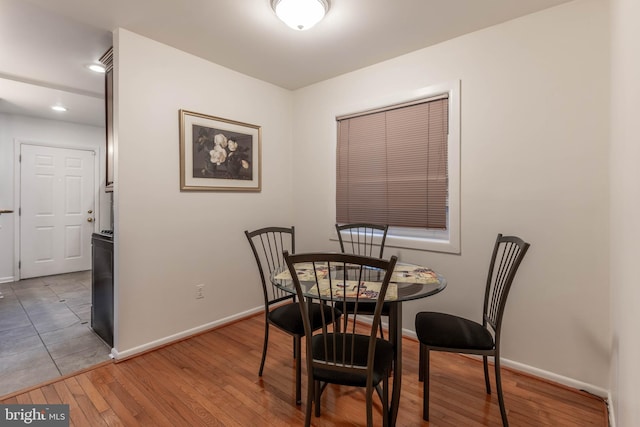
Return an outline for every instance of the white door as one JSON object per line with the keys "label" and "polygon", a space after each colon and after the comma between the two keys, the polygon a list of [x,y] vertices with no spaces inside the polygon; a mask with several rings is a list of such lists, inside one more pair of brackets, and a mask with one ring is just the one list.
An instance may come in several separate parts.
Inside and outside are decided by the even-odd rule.
{"label": "white door", "polygon": [[94,155],[94,151],[21,144],[20,193],[20,279],[91,269],[91,235],[94,230]]}

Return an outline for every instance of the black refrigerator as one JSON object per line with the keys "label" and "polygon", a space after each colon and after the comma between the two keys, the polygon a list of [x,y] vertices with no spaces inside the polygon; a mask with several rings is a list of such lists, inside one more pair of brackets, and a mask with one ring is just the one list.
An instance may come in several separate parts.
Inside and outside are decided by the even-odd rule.
{"label": "black refrigerator", "polygon": [[113,308],[114,304],[113,267],[114,263],[113,238],[111,231],[103,231],[102,233],[92,233],[92,294],[91,327],[109,346],[113,347]]}

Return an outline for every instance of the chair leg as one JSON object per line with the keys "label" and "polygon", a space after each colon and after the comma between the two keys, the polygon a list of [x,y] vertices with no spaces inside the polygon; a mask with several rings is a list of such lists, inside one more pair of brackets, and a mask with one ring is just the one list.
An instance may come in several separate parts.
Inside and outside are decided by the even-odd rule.
{"label": "chair leg", "polygon": [[486,390],[487,394],[491,394],[491,389],[489,376],[488,361],[488,357],[485,355],[483,355],[483,363],[485,380]]}
{"label": "chair leg", "polygon": [[269,330],[269,323],[267,319],[265,319],[265,329],[264,336],[263,349],[261,362],[259,372],[259,376],[262,376],[265,362],[268,344]]}
{"label": "chair leg", "polygon": [[301,338],[298,334],[294,338],[295,361],[296,379],[296,404],[299,405],[301,404]]}
{"label": "chair leg", "polygon": [[315,415],[316,417],[320,417],[321,413],[320,407],[321,385],[320,381],[316,380],[312,382],[314,382],[315,391],[314,389],[315,410]]}
{"label": "chair leg", "polygon": [[424,381],[424,360],[426,348],[423,344],[419,343],[419,380],[420,382]]}
{"label": "chair leg", "polygon": [[383,377],[382,384],[383,382],[382,405],[383,427],[389,427],[389,420],[391,413],[389,406],[389,381],[390,371],[389,374]]}
{"label": "chair leg", "polygon": [[423,382],[423,419],[427,422],[429,419],[429,392],[430,368],[429,366],[430,362],[430,358],[429,349],[424,345],[424,360],[421,366],[423,366],[424,377]]}
{"label": "chair leg", "polygon": [[496,386],[501,414],[503,426],[506,427],[509,425],[506,410],[505,404],[504,403],[502,387],[500,369],[500,361],[499,356],[500,355],[496,354],[495,359],[495,364]]}
{"label": "chair leg", "polygon": [[309,427],[311,424],[311,417],[313,402],[315,398],[314,395],[314,389],[315,381],[308,375],[307,388],[306,408],[305,413],[305,427]]}

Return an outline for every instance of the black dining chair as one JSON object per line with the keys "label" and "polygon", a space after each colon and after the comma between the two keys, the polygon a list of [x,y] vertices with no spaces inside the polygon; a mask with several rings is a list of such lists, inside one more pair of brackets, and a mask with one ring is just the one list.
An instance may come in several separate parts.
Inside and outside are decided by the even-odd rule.
{"label": "black dining chair", "polygon": [[[245,233],[250,245],[257,264],[263,291],[265,324],[263,347],[259,376],[262,376],[267,353],[269,333],[269,325],[273,325],[284,332],[293,336],[293,346],[296,376],[296,403],[301,404],[301,339],[304,334],[304,328],[302,316],[294,294],[286,292],[276,287],[270,280],[271,275],[279,268],[284,268],[286,264],[283,255],[284,250],[295,254],[295,227],[288,228],[284,227],[266,227]],[[340,318],[341,312],[327,305],[313,304],[310,309],[316,318],[322,315]],[[314,330],[322,326],[316,320],[312,326]]]}
{"label": "black dining chair", "polygon": [[384,247],[388,230],[388,225],[382,225],[367,223],[353,223],[351,224],[335,224],[336,231],[338,235],[341,252],[365,256],[383,258]]}
{"label": "black dining chair", "polygon": [[518,237],[498,234],[491,258],[485,291],[482,322],[480,323],[450,314],[435,312],[419,312],[415,319],[415,330],[420,343],[419,378],[423,382],[423,419],[429,421],[429,351],[438,351],[482,355],[487,395],[491,393],[488,369],[488,356],[494,357],[497,393],[503,425],[508,427],[508,420],[503,397],[500,369],[500,355],[501,333],[504,311],[508,295],[518,268],[530,245]]}
{"label": "black dining chair", "polygon": [[[328,384],[361,387],[365,388],[366,402],[367,426],[373,426],[373,390],[379,395],[382,405],[382,425],[387,426],[390,418],[389,379],[395,350],[390,342],[377,337],[382,307],[396,261],[395,256],[388,260],[341,253],[315,253],[291,255],[285,252],[285,257],[296,291],[303,318],[306,340],[307,383],[308,387],[306,405],[305,426],[310,426],[312,406],[315,406],[315,416],[320,417],[320,397]],[[371,322],[358,322],[357,311],[348,319],[345,315],[340,321],[340,329],[331,328],[336,319],[322,315],[322,327],[314,334],[313,314],[308,309],[308,298],[321,300],[343,311],[348,301],[356,305],[374,300],[375,307]],[[298,275],[299,270],[308,269],[303,280]],[[331,274],[332,270],[339,274]]]}
{"label": "black dining chair", "polygon": [[[349,253],[358,255],[382,258],[388,229],[388,225],[382,225],[367,223],[353,223],[351,224],[335,224],[336,229],[342,253]],[[364,302],[359,305],[358,310],[359,314],[373,314],[375,304]],[[390,309],[388,302],[383,305],[382,316],[388,317]],[[354,308],[352,304],[349,304],[345,307],[350,314]],[[384,339],[384,333],[381,325],[380,328],[380,336]]]}

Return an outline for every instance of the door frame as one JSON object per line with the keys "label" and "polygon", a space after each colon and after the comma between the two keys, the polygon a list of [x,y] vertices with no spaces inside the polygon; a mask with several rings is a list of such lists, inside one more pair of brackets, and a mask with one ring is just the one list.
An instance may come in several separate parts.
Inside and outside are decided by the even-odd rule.
{"label": "door frame", "polygon": [[13,271],[14,281],[20,280],[20,270],[19,266],[21,250],[21,237],[20,233],[21,229],[21,166],[20,157],[22,145],[29,145],[46,147],[89,151],[94,153],[94,187],[93,191],[94,201],[95,220],[93,226],[93,232],[101,224],[100,219],[101,212],[100,199],[100,194],[101,160],[103,155],[100,146],[94,143],[81,144],[62,142],[51,142],[35,141],[26,139],[14,138],[14,205],[19,209],[14,216],[14,262]]}

